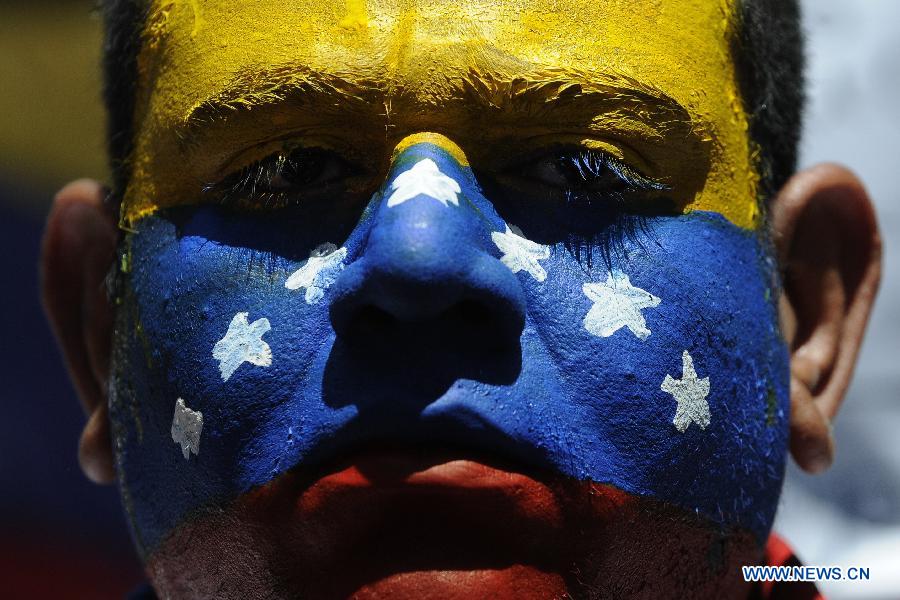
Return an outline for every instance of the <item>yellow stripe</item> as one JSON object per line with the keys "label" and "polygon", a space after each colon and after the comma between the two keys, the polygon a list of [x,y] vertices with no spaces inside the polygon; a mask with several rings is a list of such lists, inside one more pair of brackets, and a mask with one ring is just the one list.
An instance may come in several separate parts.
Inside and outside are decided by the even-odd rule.
{"label": "yellow stripe", "polygon": [[[685,161],[685,145],[677,141],[660,144],[651,131],[638,128],[624,136],[605,128],[637,108],[623,105],[617,116],[600,114],[592,123],[577,121],[563,134],[592,136],[640,156],[653,174],[678,189],[684,210],[715,210],[740,227],[756,228],[761,222],[756,196],[758,179],[729,44],[736,0],[428,0],[260,0],[154,0],[139,61],[139,89],[135,116],[136,138],[124,220],[126,224],[161,207],[198,201],[201,186],[221,176],[223,167],[237,155],[292,133],[312,130],[360,151],[371,148],[373,162],[383,164],[392,148],[383,142],[394,134],[439,130],[466,148],[480,164],[483,156],[515,156],[516,132],[501,141],[485,141],[502,111],[485,110],[478,114],[442,109],[459,103],[461,90],[491,104],[496,90],[479,85],[497,75],[524,89],[543,85],[528,74],[558,72],[562,68],[586,74],[601,73],[649,84],[684,107],[692,125],[701,123],[710,159],[693,170],[674,168]],[[303,96],[273,109],[253,104],[259,98],[280,99],[272,88],[247,90],[245,106],[226,107],[221,114],[248,113],[235,123],[199,139],[182,135],[186,116],[209,99],[219,96],[243,72],[288,69],[307,97],[340,95],[372,110],[368,120],[352,122],[342,117],[343,100],[336,100],[311,116],[296,108]],[[420,140],[438,144],[464,164],[468,163],[459,146],[442,136],[420,134],[403,140],[394,152]],[[346,90],[326,88],[330,77],[353,83]],[[523,117],[529,128],[541,123],[541,109]],[[324,74],[329,77],[306,78],[306,73]],[[578,94],[576,85],[564,93]]]}
{"label": "yellow stripe", "polygon": [[465,167],[469,166],[468,160],[462,149],[455,143],[444,135],[430,132],[423,132],[410,135],[404,138],[397,144],[392,153],[391,162],[400,154],[412,146],[422,143],[427,143],[439,147],[453,157],[460,166]]}

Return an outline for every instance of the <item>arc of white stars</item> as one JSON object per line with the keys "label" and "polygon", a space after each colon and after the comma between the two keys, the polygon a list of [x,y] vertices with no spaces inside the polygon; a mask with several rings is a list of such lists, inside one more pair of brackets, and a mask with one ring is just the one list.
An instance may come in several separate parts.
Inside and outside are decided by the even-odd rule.
{"label": "arc of white stars", "polygon": [[672,423],[680,433],[684,433],[693,421],[703,430],[710,424],[711,418],[709,406],[707,399],[710,389],[710,377],[698,378],[693,361],[687,350],[685,350],[682,357],[683,363],[683,373],[680,381],[667,374],[661,385],[662,390],[672,395],[677,403],[676,412]]}
{"label": "arc of white stars", "polygon": [[314,249],[307,260],[302,263],[299,269],[289,276],[285,283],[287,289],[294,290],[305,288],[305,302],[310,305],[318,303],[324,296],[324,291],[333,284],[344,267],[344,261],[347,255],[346,247],[337,248],[335,244],[325,243]]}
{"label": "arc of white stars", "polygon": [[262,339],[263,335],[272,328],[267,318],[260,318],[252,323],[248,323],[248,312],[239,312],[234,316],[224,337],[215,344],[212,354],[215,359],[219,361],[219,367],[223,381],[227,381],[240,365],[247,362],[257,366],[267,367],[271,365],[272,359],[272,352],[270,346]]}
{"label": "arc of white stars", "polygon": [[628,276],[620,271],[614,269],[604,283],[584,283],[583,292],[594,304],[584,319],[584,327],[592,334],[599,337],[608,337],[625,326],[640,339],[644,340],[650,336],[651,332],[641,311],[648,308],[657,307],[662,300],[647,291],[632,285]]}
{"label": "arc of white stars", "polygon": [[387,202],[387,207],[393,207],[401,204],[419,195],[424,195],[439,201],[446,207],[450,203],[459,206],[458,194],[462,191],[457,181],[441,172],[437,164],[431,158],[425,158],[417,163],[410,169],[398,175],[390,185],[392,193]]}
{"label": "arc of white stars", "polygon": [[493,242],[503,254],[501,261],[514,273],[524,271],[531,275],[536,281],[541,282],[546,280],[547,272],[538,262],[550,257],[550,248],[527,239],[518,227],[506,225],[506,232],[492,232],[491,237]]}
{"label": "arc of white stars", "polygon": [[183,399],[178,398],[175,407],[171,429],[171,435],[174,442],[180,445],[185,459],[189,460],[190,454],[199,455],[200,438],[203,426],[203,416],[201,412],[192,410],[187,407]]}

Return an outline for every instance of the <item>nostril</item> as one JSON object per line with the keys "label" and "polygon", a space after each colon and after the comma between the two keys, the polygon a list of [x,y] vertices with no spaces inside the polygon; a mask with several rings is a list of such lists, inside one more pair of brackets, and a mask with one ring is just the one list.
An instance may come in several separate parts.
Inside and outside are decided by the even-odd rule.
{"label": "nostril", "polygon": [[470,324],[477,327],[485,327],[491,324],[495,317],[492,313],[492,311],[482,304],[471,300],[462,300],[450,308],[447,312],[449,318]]}
{"label": "nostril", "polygon": [[477,335],[487,341],[498,339],[502,336],[498,327],[498,315],[493,311],[481,303],[471,300],[462,300],[451,307],[444,313],[443,318],[451,326],[458,329],[466,335]]}
{"label": "nostril", "polygon": [[344,270],[333,289],[333,298],[329,311],[334,332],[349,348],[354,347],[368,353],[391,347],[391,351],[404,350],[472,355],[484,351],[489,353],[517,348],[525,323],[525,302],[524,293],[509,268],[494,257],[475,251],[448,266],[432,262],[422,267],[422,257],[383,257],[376,248]]}
{"label": "nostril", "polygon": [[368,339],[382,339],[396,330],[400,321],[394,316],[383,309],[373,305],[366,305],[359,308],[350,320],[345,331],[345,336],[349,339],[358,341]]}
{"label": "nostril", "polygon": [[360,306],[342,329],[342,337],[351,344],[369,350],[388,346],[395,347],[399,345],[409,349],[419,347],[432,349],[439,345],[445,350],[465,353],[502,350],[518,342],[517,335],[510,335],[511,331],[505,319],[489,306],[476,300],[462,299],[441,312],[428,318],[407,320],[401,319],[384,309],[372,304]]}

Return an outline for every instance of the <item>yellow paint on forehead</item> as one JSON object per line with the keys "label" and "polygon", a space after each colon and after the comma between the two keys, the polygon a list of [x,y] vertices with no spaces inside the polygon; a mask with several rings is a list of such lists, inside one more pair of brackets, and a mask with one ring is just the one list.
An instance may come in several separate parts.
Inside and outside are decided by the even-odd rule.
{"label": "yellow paint on forehead", "polygon": [[455,143],[443,135],[430,132],[421,132],[404,137],[395,147],[392,152],[392,160],[410,147],[422,143],[428,143],[438,147],[446,152],[459,164],[464,167],[470,166],[468,160],[462,149]]}
{"label": "yellow paint on forehead", "polygon": [[348,29],[364,29],[368,27],[369,23],[368,13],[365,0],[347,0],[347,4],[346,15],[339,24],[342,27]]}
{"label": "yellow paint on forehead", "polygon": [[[298,0],[254,0],[153,0],[139,63],[139,92],[135,120],[137,134],[123,224],[163,207],[195,201],[204,185],[223,175],[224,166],[261,158],[286,138],[337,148],[355,144],[354,151],[387,160],[400,139],[420,131],[438,131],[466,149],[478,147],[484,156],[515,153],[517,129],[492,137],[493,114],[476,123],[440,107],[455,100],[463,79],[475,87],[504,77],[514,89],[561,72],[579,72],[585,79],[633,81],[657,90],[684,107],[689,122],[679,124],[708,145],[708,161],[694,168],[708,170],[683,204],[686,210],[714,210],[743,228],[758,226],[757,179],[747,137],[747,127],[728,47],[734,0]],[[597,144],[623,156],[634,154],[650,173],[679,189],[677,165],[693,156],[679,139],[641,151],[654,140],[654,132],[633,125],[627,116],[642,112],[632,104],[627,111],[607,111],[582,130],[569,126],[559,134]],[[289,98],[252,73],[287,71],[304,98]],[[217,130],[189,118],[219,110],[223,117],[249,109],[248,116]],[[217,110],[208,100],[228,96],[230,103]],[[522,133],[535,124],[523,122]],[[503,146],[489,141],[503,138]]]}

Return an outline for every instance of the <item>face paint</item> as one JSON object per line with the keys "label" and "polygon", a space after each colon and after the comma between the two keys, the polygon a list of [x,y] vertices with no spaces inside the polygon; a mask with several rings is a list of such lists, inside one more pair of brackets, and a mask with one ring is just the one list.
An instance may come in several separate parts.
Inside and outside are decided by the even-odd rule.
{"label": "face paint", "polygon": [[400,205],[408,200],[421,196],[425,196],[441,202],[445,206],[451,205],[459,206],[458,195],[461,190],[458,183],[453,179],[443,174],[431,159],[423,159],[408,170],[398,175],[390,186],[391,193],[387,201],[388,208]]}
{"label": "face paint", "polygon": [[[139,221],[131,243],[134,270],[130,278],[141,326],[122,324],[120,330],[143,332],[144,345],[133,335],[120,369],[140,416],[134,416],[123,400],[114,409],[123,485],[129,490],[135,529],[149,552],[203,507],[227,502],[271,481],[295,465],[324,465],[348,449],[384,440],[414,444],[461,444],[578,480],[602,482],[640,497],[658,499],[721,525],[765,535],[774,512],[784,460],[785,428],[767,423],[768,395],[786,398],[783,355],[763,275],[746,277],[759,263],[759,243],[754,233],[740,230],[717,214],[700,212],[654,220],[655,244],[628,246],[628,255],[602,283],[575,265],[573,257],[557,244],[540,264],[548,276],[541,285],[524,269],[514,275],[491,236],[510,228],[480,191],[472,173],[435,145],[419,143],[399,155],[385,184],[345,243],[347,266],[315,305],[284,286],[315,242],[307,241],[292,257],[276,253],[268,265],[245,271],[249,250],[242,240],[259,239],[275,247],[296,235],[293,223],[257,213],[235,220],[214,206],[169,209]],[[334,312],[353,313],[375,301],[412,322],[423,308],[441,313],[462,298],[495,298],[493,322],[515,320],[514,307],[528,312],[514,375],[493,374],[490,361],[468,371],[465,355],[426,360],[415,347],[394,346],[391,353],[354,354],[343,341],[351,337]],[[203,455],[187,463],[159,432],[164,425],[166,398],[190,393],[205,422]],[[389,208],[393,180],[424,162],[432,175],[457,182],[459,205],[445,204],[425,191]],[[264,332],[274,358],[266,369],[243,367],[221,374],[208,355],[229,320],[239,359],[256,355]],[[244,310],[272,325],[250,331]],[[186,492],[159,502],[154,491],[176,488]],[[402,294],[388,288],[404,284],[419,292]],[[135,417],[142,423],[143,443],[136,442]],[[154,362],[146,361],[144,347],[153,348]],[[500,331],[484,339],[498,346]],[[441,298],[424,296],[431,285]]]}
{"label": "face paint", "polygon": [[193,411],[186,406],[183,399],[179,398],[176,403],[175,412],[172,421],[171,432],[172,439],[175,443],[180,445],[185,459],[188,460],[191,453],[198,456],[199,450],[200,436],[202,432],[203,419],[201,413],[197,411]]}
{"label": "face paint", "polygon": [[482,166],[496,160],[511,143],[522,151],[566,142],[602,147],[671,183],[678,206],[685,210],[714,210],[744,228],[757,224],[756,177],[746,137],[747,127],[729,53],[731,3],[700,0],[634,3],[573,0],[498,2],[491,0],[354,3],[256,1],[250,5],[216,1],[155,1],[139,62],[141,81],[136,120],[138,134],[124,223],[165,206],[195,202],[200,188],[236,166],[272,153],[274,142],[289,137],[344,151],[363,148],[379,167],[403,137],[422,131],[446,131]]}
{"label": "face paint", "polygon": [[502,254],[501,260],[514,274],[524,270],[538,282],[543,282],[547,276],[545,269],[540,265],[540,261],[550,257],[550,248],[527,240],[519,229],[507,225],[505,232],[491,232],[491,239]]}
{"label": "face paint", "polygon": [[586,283],[583,287],[584,293],[594,304],[584,319],[584,328],[592,334],[601,337],[608,337],[625,326],[636,336],[644,341],[652,333],[647,327],[645,319],[641,311],[645,309],[657,307],[662,301],[645,290],[634,287],[627,276],[619,270],[610,274],[605,283]]}
{"label": "face paint", "polygon": [[305,289],[305,300],[307,304],[316,304],[322,299],[325,291],[336,279],[343,267],[347,252],[346,248],[337,248],[333,243],[324,243],[310,253],[310,258],[285,281],[285,287],[292,290]]}
{"label": "face paint", "polygon": [[[777,325],[768,248],[756,229],[755,181],[726,45],[729,13],[714,3],[683,1],[637,9],[625,2],[351,4],[197,3],[199,20],[178,1],[159,5],[147,33],[137,149],[124,218],[129,227],[126,292],[118,318],[111,412],[122,492],[139,547],[153,572],[178,592],[177,572],[168,563],[190,538],[235,555],[272,520],[272,539],[253,546],[253,556],[229,572],[263,587],[281,569],[317,572],[317,556],[352,561],[355,545],[378,535],[361,513],[414,522],[417,528],[456,540],[463,531],[485,543],[519,539],[495,529],[508,513],[522,531],[543,531],[584,551],[572,564],[608,565],[599,579],[621,580],[603,545],[632,552],[646,542],[587,535],[591,530],[622,533],[640,516],[652,548],[668,547],[672,535],[698,540],[697,555],[666,556],[683,579],[726,583],[709,575],[709,548],[727,539],[722,566],[751,556],[770,528],[785,467],[787,400],[786,353]],[[372,463],[348,467],[340,460],[386,443],[408,449],[438,447],[504,463],[535,478],[457,498],[457,507],[479,507],[464,518],[449,508],[375,487]],[[277,185],[255,192],[270,170],[242,171],[227,198],[208,202],[198,189],[278,150],[287,153],[298,145],[335,153],[360,166],[344,178],[341,165],[316,166],[317,179],[293,172],[311,192],[298,202],[276,199]],[[203,452],[186,461],[176,439],[171,404],[179,397],[202,417]],[[572,231],[607,250],[592,268],[578,258],[569,240]],[[561,179],[588,181],[577,194],[544,193]],[[196,547],[197,564],[217,561]],[[546,550],[570,557],[565,542]],[[566,160],[543,161],[552,152],[565,153]],[[573,517],[572,531],[552,529]],[[596,195],[595,186],[613,186],[613,193]]]}
{"label": "face paint", "polygon": [[668,374],[661,386],[662,390],[672,395],[678,404],[673,423],[678,431],[683,433],[694,421],[701,429],[705,429],[710,423],[710,412],[707,397],[710,392],[710,377],[698,378],[690,355],[686,349],[683,355],[683,376],[682,380],[675,380]]}
{"label": "face paint", "polygon": [[252,324],[248,322],[248,313],[241,312],[236,314],[229,325],[225,336],[216,343],[212,351],[213,358],[219,362],[219,367],[223,381],[227,381],[238,368],[245,362],[258,366],[266,367],[272,364],[272,351],[267,343],[262,340],[262,336],[271,329],[268,319],[264,318],[256,320]]}

